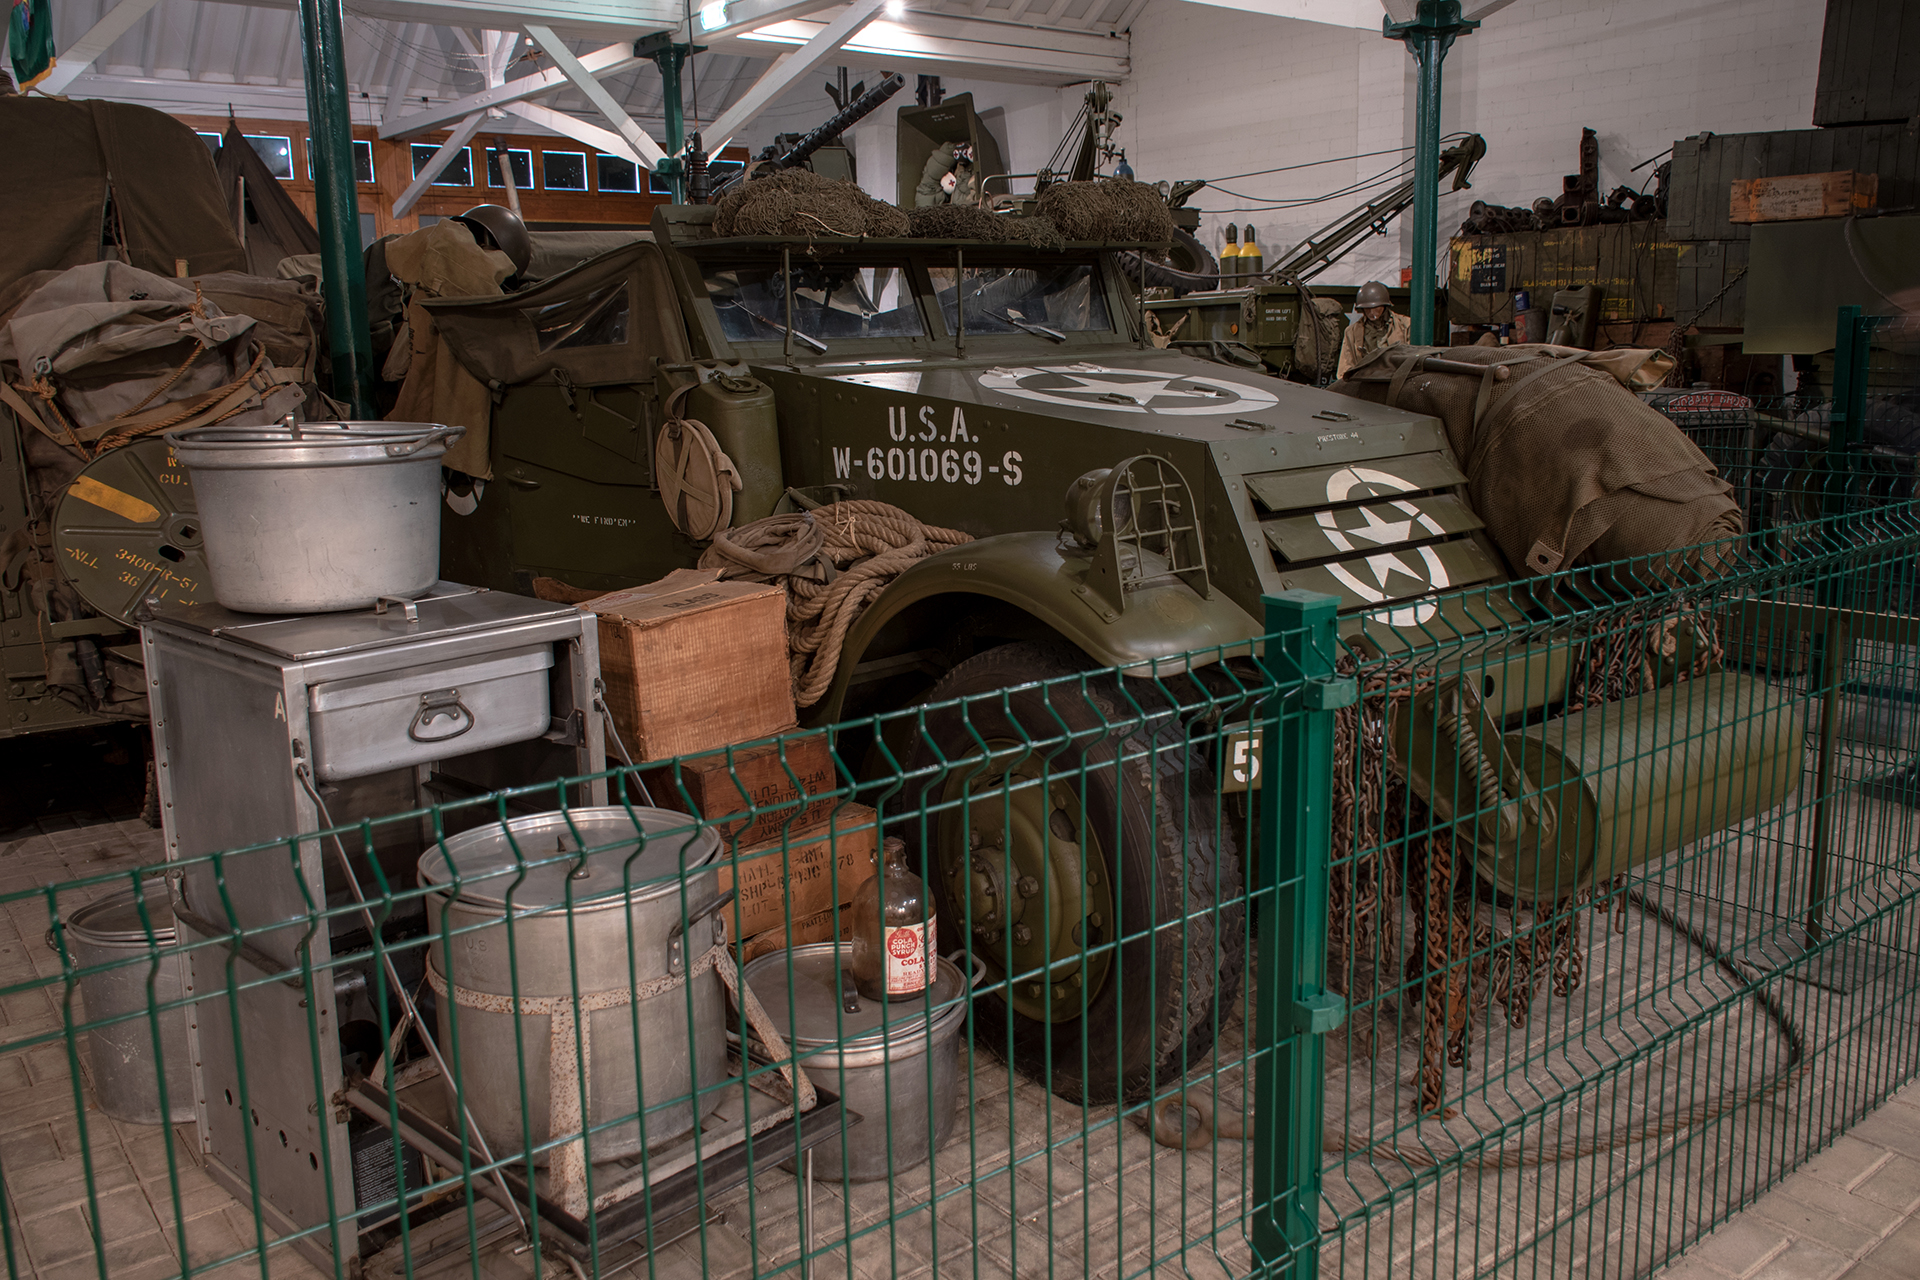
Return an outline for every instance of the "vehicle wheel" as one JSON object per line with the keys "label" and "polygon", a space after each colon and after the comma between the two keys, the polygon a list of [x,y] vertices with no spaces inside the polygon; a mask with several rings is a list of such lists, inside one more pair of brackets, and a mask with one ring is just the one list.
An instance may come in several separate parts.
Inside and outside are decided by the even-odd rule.
{"label": "vehicle wheel", "polygon": [[919,813],[943,947],[967,941],[988,972],[976,1013],[977,1034],[1063,1098],[1087,1104],[1137,1098],[1186,1074],[1207,1052],[1239,986],[1246,938],[1240,861],[1232,833],[1219,827],[1213,774],[1187,742],[1180,720],[1151,686],[1101,677],[1042,689],[1034,683],[1077,675],[1089,665],[1082,654],[1063,645],[1020,643],[996,648],[955,666],[929,693],[932,704],[1002,690],[1004,698],[930,709],[910,760],[910,801]]}

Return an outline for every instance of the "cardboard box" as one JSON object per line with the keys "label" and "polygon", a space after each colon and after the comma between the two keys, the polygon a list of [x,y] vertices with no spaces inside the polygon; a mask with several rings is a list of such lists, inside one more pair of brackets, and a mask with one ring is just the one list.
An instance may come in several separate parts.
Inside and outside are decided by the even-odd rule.
{"label": "cardboard box", "polygon": [[[823,825],[838,801],[830,795],[800,805],[801,795],[818,796],[834,791],[840,781],[825,733],[818,733],[774,743],[699,756],[680,762],[678,782],[669,768],[648,777],[648,788],[661,806],[695,813],[714,822],[722,837],[746,847],[779,840],[784,830],[797,835]],[[735,817],[754,807],[782,806],[754,817]]]}
{"label": "cardboard box", "polygon": [[783,855],[780,840],[720,856],[719,885],[722,892],[738,886],[738,900],[724,910],[730,942],[784,928],[790,918],[798,925],[836,906],[835,888],[841,905],[852,901],[861,886],[875,875],[879,828],[874,809],[846,803],[833,812],[829,825],[806,840],[791,838]]}
{"label": "cardboard box", "polygon": [[598,616],[600,658],[607,702],[622,741],[636,762],[702,751],[777,734],[797,723],[788,665],[785,590],[780,585],[720,582],[714,572],[679,571],[656,583],[599,596],[583,605]]}
{"label": "cardboard box", "polygon": [[1731,184],[1729,221],[1736,224],[1843,217],[1872,210],[1877,207],[1878,174],[1849,171],[1734,180]]}
{"label": "cardboard box", "polygon": [[[833,911],[828,909],[795,921],[790,936],[784,928],[769,930],[747,938],[739,947],[739,962],[743,964],[770,952],[786,949],[790,945],[795,947],[834,940]],[[840,913],[841,925],[837,940],[844,942],[851,941],[852,923],[850,914],[843,903]]]}

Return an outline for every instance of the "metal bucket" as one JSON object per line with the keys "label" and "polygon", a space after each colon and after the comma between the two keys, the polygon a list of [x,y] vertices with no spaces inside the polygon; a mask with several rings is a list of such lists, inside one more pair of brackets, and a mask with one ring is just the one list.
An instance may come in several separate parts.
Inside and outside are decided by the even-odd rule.
{"label": "metal bucket", "polygon": [[153,1018],[148,1014],[150,977],[152,1002],[163,1006],[183,999],[186,989],[186,958],[175,951],[176,934],[165,881],[150,881],[143,889],[152,930],[151,943],[161,951],[157,966],[150,962],[150,938],[137,910],[134,890],[128,889],[80,908],[65,925],[65,939],[78,969],[110,964],[114,967],[80,977],[78,985],[87,1022],[138,1014],[88,1032],[88,1050],[97,1102],[103,1112],[119,1120],[140,1124],[189,1123],[196,1119],[185,1007],[163,1008],[159,1010],[161,1064],[165,1072],[167,1111],[162,1111],[160,1076],[154,1057]]}
{"label": "metal bucket", "polygon": [[880,1180],[926,1162],[949,1138],[958,1115],[958,1039],[969,1000],[969,984],[955,964],[940,958],[929,1000],[878,1002],[851,993],[851,979],[842,980],[843,945],[830,942],[769,953],[749,962],[742,974],[816,1086],[840,1095],[845,1108],[863,1119],[845,1130],[840,1141],[829,1141],[814,1149],[815,1176],[832,1181],[855,1182]]}
{"label": "metal bucket", "polygon": [[[438,890],[428,898],[430,979],[438,995],[438,1040],[458,1076],[475,1121],[496,1157],[549,1141],[555,1101],[580,1079],[570,1016],[584,1005],[588,1124],[602,1126],[644,1110],[644,1117],[591,1133],[589,1159],[596,1162],[635,1155],[690,1132],[696,1120],[692,1094],[726,1078],[725,993],[719,974],[700,958],[725,939],[714,860],[721,844],[712,828],[690,831],[686,814],[642,808],[605,807],[539,814],[462,833],[423,854],[418,865],[420,883]],[[699,1098],[702,1116],[721,1100],[715,1089]],[[651,984],[666,988],[634,1001],[630,993]],[[530,1117],[522,1132],[522,1077]]]}
{"label": "metal bucket", "polygon": [[374,422],[288,423],[271,426],[197,428],[167,435],[179,461],[191,474],[214,597],[226,608],[243,612],[279,614],[333,612],[370,607],[383,597],[413,598],[427,592],[439,578],[440,457],[466,429],[428,424]]}

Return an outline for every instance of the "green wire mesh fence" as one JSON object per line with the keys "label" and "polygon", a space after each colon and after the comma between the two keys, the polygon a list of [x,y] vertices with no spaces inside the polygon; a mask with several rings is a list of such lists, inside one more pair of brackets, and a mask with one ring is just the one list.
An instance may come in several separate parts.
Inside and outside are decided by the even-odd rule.
{"label": "green wire mesh fence", "polygon": [[[1083,672],[1063,649],[1013,643],[955,667],[946,701],[736,748],[391,813],[271,844],[14,889],[0,898],[0,1090],[17,1112],[0,1137],[0,1241],[15,1276],[189,1275],[1114,1276],[1648,1274],[1831,1139],[1920,1066],[1914,902],[1920,888],[1913,453],[1862,445],[1868,409],[1843,400],[1838,415],[1806,400],[1673,414],[1736,485],[1750,537],[1337,618],[1329,598],[1274,597],[1261,643],[1125,671]],[[890,838],[926,884],[928,990],[896,1002],[861,990],[852,938],[876,858]],[[302,775],[324,814],[336,792]]]}

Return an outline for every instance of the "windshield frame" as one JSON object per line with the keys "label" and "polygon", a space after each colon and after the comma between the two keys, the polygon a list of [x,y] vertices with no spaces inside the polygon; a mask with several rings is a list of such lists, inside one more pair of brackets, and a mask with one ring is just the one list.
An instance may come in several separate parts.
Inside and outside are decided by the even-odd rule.
{"label": "windshield frame", "polygon": [[[1074,245],[1058,252],[992,243],[886,239],[832,245],[762,240],[734,240],[676,245],[684,260],[691,311],[714,358],[735,357],[759,362],[789,358],[792,364],[838,364],[865,356],[895,355],[908,360],[956,358],[963,343],[939,304],[932,272],[939,268],[1001,266],[1034,269],[1082,264],[1091,266],[1112,327],[1104,330],[1062,330],[1065,342],[1027,331],[982,332],[969,329],[964,335],[965,357],[1027,356],[1139,346],[1137,304],[1124,293],[1123,273],[1105,247]],[[740,265],[779,271],[783,252],[790,254],[797,273],[803,256],[842,262],[851,267],[892,267],[902,271],[902,283],[911,289],[924,331],[922,335],[826,339],[828,350],[818,352],[796,334],[790,350],[785,332],[769,325],[763,340],[729,337],[705,281],[710,272]],[[784,325],[784,314],[767,317]]]}

